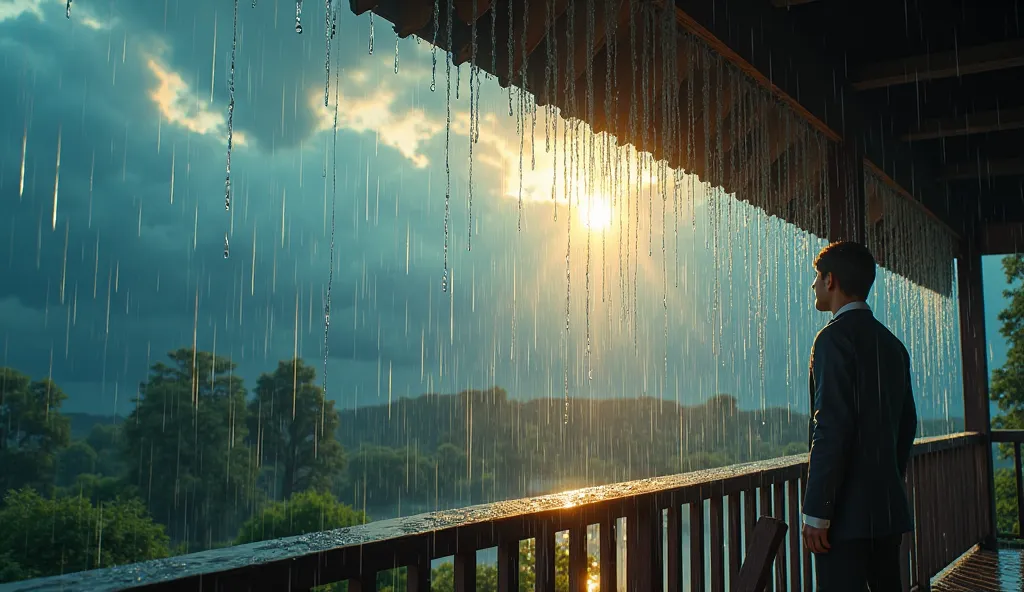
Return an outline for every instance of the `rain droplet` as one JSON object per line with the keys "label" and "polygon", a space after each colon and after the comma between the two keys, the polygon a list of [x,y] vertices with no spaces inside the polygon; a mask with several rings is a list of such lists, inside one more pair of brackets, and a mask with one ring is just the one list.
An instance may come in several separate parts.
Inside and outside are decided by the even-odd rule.
{"label": "rain droplet", "polygon": [[302,0],[296,0],[295,27],[295,32],[300,35],[303,31],[303,28],[301,22],[302,4]]}

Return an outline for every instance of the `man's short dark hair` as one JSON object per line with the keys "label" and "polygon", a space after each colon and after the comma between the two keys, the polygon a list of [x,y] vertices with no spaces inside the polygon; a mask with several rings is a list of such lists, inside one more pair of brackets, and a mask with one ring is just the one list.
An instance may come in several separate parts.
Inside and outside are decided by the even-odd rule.
{"label": "man's short dark hair", "polygon": [[862,300],[866,300],[874,283],[876,262],[872,254],[865,246],[855,242],[842,241],[830,244],[821,250],[814,261],[814,268],[823,275],[832,274],[834,279],[838,284],[840,290],[850,297]]}

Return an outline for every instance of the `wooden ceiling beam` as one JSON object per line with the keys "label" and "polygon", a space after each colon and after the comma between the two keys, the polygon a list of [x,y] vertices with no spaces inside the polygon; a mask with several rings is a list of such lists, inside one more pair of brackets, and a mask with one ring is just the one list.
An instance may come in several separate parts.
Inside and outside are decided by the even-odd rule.
{"label": "wooden ceiling beam", "polygon": [[1011,222],[997,223],[989,222],[983,224],[981,231],[981,247],[983,255],[1000,255],[1015,254],[1024,252],[1024,222]]}
{"label": "wooden ceiling beam", "polygon": [[1024,39],[1015,39],[986,45],[915,56],[878,63],[864,67],[852,83],[853,88],[860,90],[877,89],[895,85],[956,77],[992,71],[1024,66]]}
{"label": "wooden ceiling beam", "polygon": [[1010,158],[988,159],[980,159],[976,162],[954,164],[945,168],[942,174],[942,179],[947,181],[960,180],[985,179],[995,177],[1024,176],[1024,157],[1014,157]]}
{"label": "wooden ceiling beam", "polygon": [[[454,4],[453,8],[456,15],[465,23],[471,24],[478,20],[482,15],[486,13],[492,8],[493,0],[453,0]],[[427,2],[427,7],[431,4]]]}
{"label": "wooden ceiling beam", "polygon": [[773,6],[777,8],[788,8],[794,6],[812,3],[818,0],[771,0]]}
{"label": "wooden ceiling beam", "polygon": [[931,140],[957,136],[961,136],[1019,129],[1024,129],[1024,107],[1019,108],[1005,109],[972,113],[960,118],[943,118],[926,120],[922,122],[917,129],[906,133],[901,136],[902,141],[912,141]]}

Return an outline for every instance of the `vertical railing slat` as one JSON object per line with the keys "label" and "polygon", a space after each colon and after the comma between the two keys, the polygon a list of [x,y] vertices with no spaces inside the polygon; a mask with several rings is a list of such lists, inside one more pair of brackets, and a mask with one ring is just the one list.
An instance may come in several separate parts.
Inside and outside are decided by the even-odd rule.
{"label": "vertical railing slat", "polygon": [[790,546],[789,550],[790,558],[790,592],[801,592],[801,568],[802,540],[800,510],[799,483],[798,479],[791,479],[786,483],[787,489],[787,505],[789,526],[788,533]]}
{"label": "vertical railing slat", "polygon": [[554,533],[551,526],[547,521],[539,525],[535,539],[535,580],[536,592],[555,592],[556,552],[556,543]]}
{"label": "vertical railing slat", "polygon": [[[776,576],[776,589],[780,592],[785,592],[787,588],[787,548],[784,542],[779,547],[776,554],[775,568]],[[780,520],[786,520],[785,505],[785,482],[778,482],[773,485],[773,502],[774,516]],[[793,536],[797,533],[797,529],[788,529],[787,536]]]}
{"label": "vertical railing slat", "polygon": [[695,592],[705,592],[704,548],[704,521],[703,500],[689,504],[690,542],[690,591]]}
{"label": "vertical railing slat", "polygon": [[757,520],[756,489],[748,489],[743,492],[744,529],[743,544],[743,558],[749,550],[752,538],[752,533]]}
{"label": "vertical railing slat", "polygon": [[672,503],[667,510],[666,546],[667,582],[667,588],[669,592],[680,592],[684,591],[683,582],[682,549],[682,541],[681,506]]}
{"label": "vertical railing slat", "polygon": [[476,592],[476,573],[477,563],[476,550],[471,550],[457,553],[454,558],[454,588],[455,592]]}
{"label": "vertical railing slat", "polygon": [[406,588],[407,592],[429,592],[430,588],[431,572],[431,566],[429,557],[422,557],[415,563],[407,566],[406,581],[407,579]]}
{"label": "vertical railing slat", "polygon": [[579,523],[572,526],[569,531],[569,571],[568,575],[569,585],[569,592],[586,592],[587,584],[587,524]]}
{"label": "vertical railing slat", "polygon": [[724,527],[723,520],[724,516],[723,497],[715,494],[710,500],[709,510],[710,546],[710,566],[711,592],[725,592],[725,560]]}
{"label": "vertical railing slat", "polygon": [[662,515],[660,511],[655,511],[651,500],[643,500],[638,503],[635,514],[627,517],[627,548],[626,565],[628,590],[657,590],[662,588],[662,573],[660,560]]}
{"label": "vertical railing slat", "polygon": [[736,590],[737,578],[742,561],[743,544],[744,540],[742,533],[743,519],[741,507],[741,493],[737,492],[728,496],[728,517],[729,539],[728,544],[730,584],[730,590]]}
{"label": "vertical railing slat", "polygon": [[[760,488],[760,516],[774,516],[772,499],[773,499],[771,484],[763,484]],[[769,577],[763,592],[772,592],[775,588],[775,581],[773,575],[778,572],[774,565],[771,568],[772,573]]]}
{"label": "vertical railing slat", "polygon": [[[801,545],[802,550],[803,584],[804,592],[813,592],[814,587],[812,555],[805,545]],[[800,482],[800,495],[802,501],[806,493],[807,473],[806,467],[802,472]],[[802,517],[801,522],[796,524],[796,528],[802,531]],[[801,507],[801,515],[802,513],[802,505]]]}
{"label": "vertical railing slat", "polygon": [[[966,454],[966,469],[967,473],[964,479],[967,485],[967,500],[979,500],[979,492],[977,488],[975,454],[973,449],[969,448]],[[980,538],[976,510],[966,511],[968,538],[967,544],[970,546],[978,542]],[[974,506],[979,505],[974,502]]]}
{"label": "vertical railing slat", "polygon": [[618,580],[617,575],[617,549],[616,518],[609,518],[599,524],[599,534],[600,590],[606,590],[617,591]]}
{"label": "vertical railing slat", "polygon": [[1017,501],[1018,523],[1018,536],[1024,535],[1024,472],[1022,472],[1021,442],[1014,442],[1014,463]]}
{"label": "vertical railing slat", "polygon": [[520,542],[518,538],[508,537],[504,537],[499,540],[498,549],[498,592],[519,592],[519,552]]}

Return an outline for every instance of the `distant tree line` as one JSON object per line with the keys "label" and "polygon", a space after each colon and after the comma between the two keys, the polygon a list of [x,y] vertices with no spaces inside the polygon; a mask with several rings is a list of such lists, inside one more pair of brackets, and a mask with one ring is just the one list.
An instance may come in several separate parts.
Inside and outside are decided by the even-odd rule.
{"label": "distant tree line", "polygon": [[[512,400],[502,388],[448,395],[428,394],[383,405],[338,411],[317,383],[315,369],[299,359],[281,361],[273,371],[261,374],[250,392],[231,360],[208,352],[178,349],[151,367],[127,417],[93,420],[61,411],[67,396],[52,379],[34,379],[12,368],[0,368],[0,495],[0,582],[72,572],[366,523],[370,514],[387,517],[678,472],[805,452],[807,417],[782,409],[741,411],[732,395],[717,395],[691,408],[649,397],[570,401],[568,423],[563,399]],[[434,569],[434,590],[451,588],[451,563]],[[403,589],[403,569],[380,575],[379,588]],[[532,558],[529,544],[522,544],[522,582],[532,581]],[[493,565],[478,567],[480,590],[493,589]],[[568,561],[564,545],[557,552],[558,561]]]}

